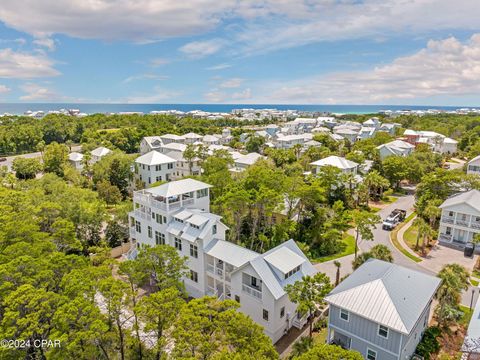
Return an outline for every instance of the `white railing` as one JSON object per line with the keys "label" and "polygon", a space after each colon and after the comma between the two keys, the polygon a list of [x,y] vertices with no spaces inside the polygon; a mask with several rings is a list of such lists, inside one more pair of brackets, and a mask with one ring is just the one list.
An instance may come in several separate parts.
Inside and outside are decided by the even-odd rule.
{"label": "white railing", "polygon": [[446,217],[442,217],[441,220],[443,222],[453,224],[454,222],[454,218]]}
{"label": "white railing", "polygon": [[166,212],[167,208],[167,204],[163,202],[161,202],[157,200],[152,199],[151,201],[151,205],[156,208],[158,209],[165,210]]}
{"label": "white railing", "polygon": [[182,199],[183,206],[185,206],[190,205],[194,203],[194,199],[184,199],[183,201]]}
{"label": "white railing", "polygon": [[471,224],[471,227],[476,229],[480,229],[480,222],[473,221]]}
{"label": "white railing", "polygon": [[444,234],[439,234],[439,240],[442,241],[446,241],[450,242],[452,239],[452,235]]}
{"label": "white railing", "polygon": [[242,290],[251,296],[252,296],[261,300],[262,298],[262,292],[251,287],[245,284],[242,284]]}
{"label": "white railing", "polygon": [[216,268],[216,274],[221,277],[223,277],[223,270],[219,268]]}
{"label": "white railing", "polygon": [[458,225],[462,226],[467,227],[469,226],[469,222],[467,221],[461,220],[457,220],[456,223],[456,225]]}
{"label": "white railing", "polygon": [[140,217],[141,218],[146,220],[150,220],[150,216],[146,215],[148,214],[137,209],[134,212],[136,216]]}

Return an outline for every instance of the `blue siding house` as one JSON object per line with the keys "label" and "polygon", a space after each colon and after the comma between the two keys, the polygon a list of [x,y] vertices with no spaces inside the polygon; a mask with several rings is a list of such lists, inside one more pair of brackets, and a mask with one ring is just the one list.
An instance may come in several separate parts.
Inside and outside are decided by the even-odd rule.
{"label": "blue siding house", "polygon": [[325,299],[330,305],[328,328],[328,342],[337,344],[345,348],[359,351],[368,360],[397,360],[410,359],[428,324],[432,300],[440,284],[439,278],[376,259],[370,259],[361,266],[334,289]]}

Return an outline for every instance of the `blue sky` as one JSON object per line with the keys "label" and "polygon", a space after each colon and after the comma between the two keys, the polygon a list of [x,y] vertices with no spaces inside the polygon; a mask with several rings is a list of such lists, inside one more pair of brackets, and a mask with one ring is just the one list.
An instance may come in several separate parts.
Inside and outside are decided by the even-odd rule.
{"label": "blue sky", "polygon": [[88,102],[137,103],[204,103],[345,104],[480,105],[480,2],[476,0],[223,0],[95,0],[3,0],[0,4],[0,102]]}

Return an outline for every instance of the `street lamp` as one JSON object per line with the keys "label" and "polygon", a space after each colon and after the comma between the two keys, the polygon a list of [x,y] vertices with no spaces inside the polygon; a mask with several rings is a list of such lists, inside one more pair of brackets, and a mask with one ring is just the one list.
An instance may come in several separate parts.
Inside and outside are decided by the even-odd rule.
{"label": "street lamp", "polygon": [[472,288],[472,292],[470,306],[470,310],[472,310],[473,304],[473,299],[475,291],[475,288]]}

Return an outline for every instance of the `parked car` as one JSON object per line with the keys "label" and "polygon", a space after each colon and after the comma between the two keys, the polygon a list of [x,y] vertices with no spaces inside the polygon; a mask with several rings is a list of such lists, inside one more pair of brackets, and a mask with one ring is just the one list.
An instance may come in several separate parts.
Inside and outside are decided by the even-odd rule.
{"label": "parked car", "polygon": [[5,157],[0,157],[0,162],[3,162],[7,160],[7,158]]}
{"label": "parked car", "polygon": [[390,230],[394,229],[397,225],[405,219],[406,215],[406,210],[399,209],[395,209],[383,222],[382,225],[382,229],[386,230]]}
{"label": "parked car", "polygon": [[476,246],[472,243],[471,242],[467,243],[464,249],[464,255],[467,257],[472,257],[474,253],[475,247]]}

